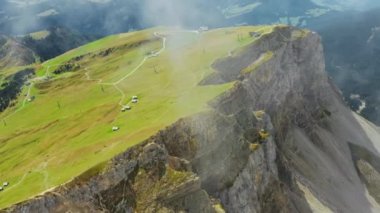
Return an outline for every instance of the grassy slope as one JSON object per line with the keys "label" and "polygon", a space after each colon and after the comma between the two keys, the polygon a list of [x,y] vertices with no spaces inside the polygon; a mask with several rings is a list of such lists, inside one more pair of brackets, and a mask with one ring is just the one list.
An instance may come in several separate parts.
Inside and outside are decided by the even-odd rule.
{"label": "grassy slope", "polygon": [[[189,33],[168,33],[167,48],[157,57],[148,59],[141,68],[117,85],[125,93],[126,99],[122,102],[127,104],[132,95],[138,95],[141,101],[133,106],[133,110],[122,113],[118,104],[122,94],[112,85],[99,85],[98,81],[88,80],[85,73],[87,72],[91,79],[103,79],[104,83],[116,81],[125,76],[141,62],[147,52],[162,49],[162,39],[154,39],[153,31],[166,31],[162,29],[154,29],[133,33],[110,36],[71,51],[37,66],[39,76],[44,76],[49,67],[51,71],[60,64],[76,56],[99,51],[111,47],[118,46],[128,43],[132,44],[147,39],[152,41],[134,48],[121,49],[105,57],[86,56],[80,62],[81,70],[56,76],[49,82],[36,84],[31,91],[36,97],[34,102],[28,103],[20,110],[21,103],[24,97],[20,96],[19,105],[0,114],[1,120],[16,110],[20,111],[6,119],[6,127],[0,122],[0,181],[10,181],[10,186],[0,194],[0,209],[28,198],[70,180],[90,168],[106,160],[151,136],[159,130],[181,118],[208,109],[207,102],[232,87],[233,83],[211,86],[198,86],[198,82],[214,71],[209,67],[215,59],[225,56],[230,52],[254,41],[249,35],[249,32],[258,30],[269,33],[273,27],[245,27],[216,30],[201,34]],[[122,129],[117,132],[111,132],[111,126],[118,126]],[[237,37],[239,33],[245,38],[239,41]]]}
{"label": "grassy slope", "polygon": [[41,31],[35,32],[29,34],[29,37],[30,35],[33,39],[38,40],[45,39],[48,35],[49,37],[50,32],[46,30]]}
{"label": "grassy slope", "polygon": [[[6,82],[6,78],[20,71],[21,70],[23,70],[27,68],[32,68],[34,67],[30,65],[28,66],[20,66],[5,68],[0,71],[0,85],[2,85],[2,83]],[[1,90],[1,86],[0,88]]]}

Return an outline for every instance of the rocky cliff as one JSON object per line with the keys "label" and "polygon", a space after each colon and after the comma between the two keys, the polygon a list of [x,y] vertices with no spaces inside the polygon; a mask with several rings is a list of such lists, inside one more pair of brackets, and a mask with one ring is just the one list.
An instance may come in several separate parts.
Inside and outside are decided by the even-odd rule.
{"label": "rocky cliff", "polygon": [[[378,176],[380,170],[377,159],[379,155],[379,131],[369,123],[367,128],[357,116],[344,106],[338,90],[331,84],[325,72],[323,52],[319,36],[311,32],[295,30],[289,27],[279,27],[272,33],[264,36],[257,42],[214,63],[216,73],[201,84],[236,81],[235,87],[210,103],[212,110],[182,119],[158,133],[139,145],[124,152],[110,161],[91,169],[71,182],[30,200],[16,205],[3,211],[8,212],[313,212],[373,212],[377,206],[379,181]],[[269,137],[261,138],[258,133],[263,128],[269,133]],[[252,147],[258,140],[262,145]],[[373,187],[368,193],[366,186]]]}

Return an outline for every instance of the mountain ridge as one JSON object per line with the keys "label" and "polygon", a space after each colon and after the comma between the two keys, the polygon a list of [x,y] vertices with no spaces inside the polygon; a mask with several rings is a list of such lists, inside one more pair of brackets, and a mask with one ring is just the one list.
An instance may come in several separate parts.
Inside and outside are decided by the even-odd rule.
{"label": "mountain ridge", "polygon": [[[231,212],[279,212],[313,212],[315,200],[326,209],[338,212],[370,212],[376,210],[363,184],[374,186],[379,183],[377,179],[372,179],[367,175],[378,170],[377,165],[365,156],[371,155],[379,157],[378,144],[379,133],[370,136],[365,130],[377,129],[371,124],[366,128],[362,121],[346,107],[340,95],[325,73],[323,50],[320,37],[316,33],[308,31],[301,31],[291,27],[277,26],[272,32],[263,34],[257,42],[247,43],[247,47],[230,53],[216,61],[212,65],[218,77],[218,84],[232,81],[236,81],[233,87],[210,102],[211,109],[179,120],[142,143],[113,158],[110,162],[94,167],[69,183],[36,198],[16,205],[6,210],[10,212],[27,211],[43,211],[62,212],[66,211],[153,212],[161,211],[168,212],[186,211],[193,212],[215,212],[221,209]],[[251,143],[257,142],[259,129],[266,129],[270,135],[258,149],[251,149]],[[269,59],[255,66],[255,62],[268,50],[273,53]],[[360,147],[360,151],[351,148],[350,143]],[[242,72],[248,67],[250,72]],[[309,189],[308,197],[304,196]],[[368,192],[374,196],[374,191]]]}

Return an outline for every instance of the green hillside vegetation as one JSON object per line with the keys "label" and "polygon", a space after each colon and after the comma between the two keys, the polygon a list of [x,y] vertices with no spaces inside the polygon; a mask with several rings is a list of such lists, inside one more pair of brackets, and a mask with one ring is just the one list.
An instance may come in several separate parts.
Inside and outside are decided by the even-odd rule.
{"label": "green hillside vegetation", "polygon": [[1,86],[2,82],[5,82],[7,77],[11,76],[11,75],[15,74],[21,70],[23,70],[27,68],[33,68],[33,65],[29,65],[25,66],[17,66],[13,67],[5,68],[0,71],[0,84]]}
{"label": "green hillside vegetation", "polygon": [[32,50],[38,56],[40,61],[46,61],[50,59],[60,55],[70,50],[78,47],[88,43],[96,39],[94,38],[96,37],[83,35],[73,30],[67,28],[61,27],[49,27],[48,29],[41,31],[35,32],[19,38],[17,40],[25,46]]}
{"label": "green hillside vegetation", "polygon": [[[273,27],[264,26],[212,30],[200,34],[188,31],[178,31],[159,28],[125,34],[113,35],[78,48],[36,66],[36,77],[29,86],[24,87],[17,104],[0,115],[0,152],[1,156],[0,167],[0,182],[6,181],[10,182],[10,186],[0,193],[0,208],[19,202],[65,183],[89,169],[109,159],[128,148],[141,142],[178,119],[199,112],[208,110],[208,102],[232,87],[234,82],[219,85],[201,86],[197,84],[205,77],[215,71],[210,66],[216,59],[227,56],[230,51],[236,50],[258,39],[250,36],[248,32],[257,31],[263,34],[272,32]],[[63,65],[73,63],[77,69],[70,70],[70,66],[63,72],[54,75],[54,70]],[[131,111],[121,112],[122,105],[128,105],[132,107]],[[137,95],[140,101],[135,104],[131,103],[131,97]],[[112,127],[120,127],[119,131],[112,132]],[[31,97],[36,97],[31,102],[25,100]],[[160,35],[153,35],[157,31]]]}
{"label": "green hillside vegetation", "polygon": [[263,64],[267,62],[273,57],[273,52],[271,51],[267,51],[269,52],[264,53],[255,61],[250,65],[241,71],[244,75],[245,74],[253,72]]}
{"label": "green hillside vegetation", "polygon": [[29,34],[29,36],[32,36],[30,37],[36,40],[39,40],[44,39],[49,36],[50,32],[48,30],[44,30],[42,31],[34,32]]}

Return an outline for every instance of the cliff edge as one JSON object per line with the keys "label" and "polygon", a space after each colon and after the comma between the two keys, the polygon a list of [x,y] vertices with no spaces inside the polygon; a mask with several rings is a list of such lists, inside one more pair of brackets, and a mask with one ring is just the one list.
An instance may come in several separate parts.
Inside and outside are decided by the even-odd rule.
{"label": "cliff edge", "polygon": [[[213,65],[216,72],[200,84],[215,84],[236,81],[233,88],[210,103],[212,110],[182,119],[138,145],[117,156],[112,160],[89,170],[69,183],[35,198],[10,207],[4,212],[213,212],[369,212],[377,210],[380,200],[378,196],[380,166],[377,160],[380,156],[379,143],[379,129],[351,112],[344,104],[339,92],[330,81],[326,73],[321,38],[315,33],[290,27],[278,26],[271,34],[263,35],[261,39],[238,51],[216,61]],[[264,129],[266,136],[259,135]]]}

